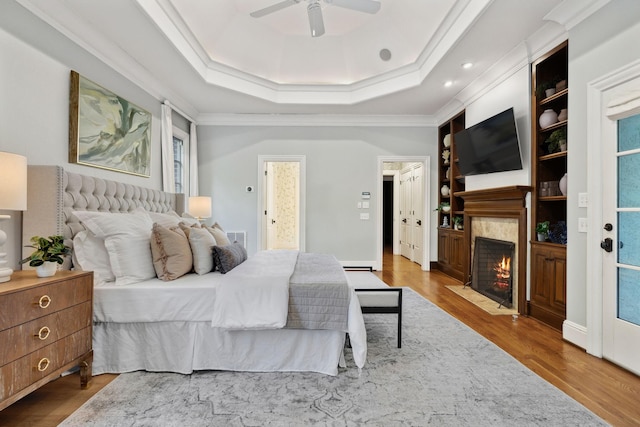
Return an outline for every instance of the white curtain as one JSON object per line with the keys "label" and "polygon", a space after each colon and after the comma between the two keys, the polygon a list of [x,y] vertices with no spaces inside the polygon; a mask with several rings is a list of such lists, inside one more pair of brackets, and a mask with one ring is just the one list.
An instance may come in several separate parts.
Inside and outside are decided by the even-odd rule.
{"label": "white curtain", "polygon": [[163,191],[170,192],[175,192],[175,186],[174,165],[173,144],[172,107],[165,102],[161,107],[162,118],[161,133],[161,139],[162,175]]}
{"label": "white curtain", "polygon": [[198,165],[197,144],[196,123],[191,122],[190,126],[189,149],[189,196],[199,196],[198,175]]}

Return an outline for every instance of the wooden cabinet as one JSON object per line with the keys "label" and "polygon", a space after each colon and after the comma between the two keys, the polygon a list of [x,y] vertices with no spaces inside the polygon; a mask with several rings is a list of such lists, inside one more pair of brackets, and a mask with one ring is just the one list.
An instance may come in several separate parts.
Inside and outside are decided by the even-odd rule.
{"label": "wooden cabinet", "polygon": [[446,274],[451,276],[461,281],[464,281],[464,274],[466,258],[466,254],[464,242],[464,236],[463,232],[445,228],[438,229],[438,269]]}
{"label": "wooden cabinet", "polygon": [[[533,189],[532,193],[531,250],[531,300],[529,304],[529,314],[559,329],[566,314],[564,303],[566,275],[564,265],[566,257],[566,216],[567,208],[566,185],[562,193],[562,182],[566,180],[568,148],[566,144],[567,136],[569,87],[567,83],[568,69],[568,43],[564,42],[541,58],[532,63],[532,145],[531,165]],[[537,241],[536,224],[548,222],[551,232],[545,241]],[[552,115],[553,120],[547,121],[539,119],[544,115]],[[544,93],[548,89],[552,90],[548,93]]]}
{"label": "wooden cabinet", "polygon": [[532,247],[531,254],[531,267],[535,275],[532,274],[529,310],[530,315],[558,329],[562,329],[562,324],[565,318],[566,308],[566,252],[563,248],[556,245],[541,243]]}
{"label": "wooden cabinet", "polygon": [[465,112],[462,111],[451,119],[440,126],[438,133],[439,148],[438,165],[438,207],[447,204],[449,208],[438,210],[438,269],[462,281],[466,253],[463,247],[463,232],[454,228],[454,218],[464,218],[464,199],[454,196],[455,192],[465,191],[465,178],[459,173],[455,137],[455,133],[465,129]]}
{"label": "wooden cabinet", "polygon": [[57,377],[65,371],[75,366],[81,366],[81,387],[86,387],[91,377],[92,341],[93,274],[89,272],[58,271],[54,277],[46,278],[38,278],[34,271],[20,271],[13,274],[11,281],[0,284],[0,360],[0,410],[6,407]]}

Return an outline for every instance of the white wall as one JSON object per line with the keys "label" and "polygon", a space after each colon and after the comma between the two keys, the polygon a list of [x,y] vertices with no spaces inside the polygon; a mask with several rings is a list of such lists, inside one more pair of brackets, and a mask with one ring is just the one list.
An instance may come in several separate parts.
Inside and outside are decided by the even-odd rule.
{"label": "white wall", "polygon": [[[371,261],[376,259],[376,240],[377,214],[375,207],[381,195],[377,194],[377,156],[426,156],[437,157],[436,127],[413,128],[389,127],[246,127],[198,126],[200,194],[213,196],[213,219],[227,229],[247,231],[249,253],[255,253],[258,222],[258,194],[244,192],[247,185],[258,186],[258,155],[306,155],[307,176],[306,196],[306,251],[333,253],[340,261]],[[371,193],[370,221],[359,220],[362,209],[356,209],[363,190]],[[437,242],[434,234],[431,244],[432,258],[437,256]],[[430,189],[429,194],[435,204],[435,189]],[[431,227],[435,229],[435,215]],[[436,165],[431,165],[432,170],[437,171]]]}
{"label": "white wall", "polygon": [[[0,15],[0,130],[0,150],[25,155],[30,165],[60,165],[70,171],[157,189],[161,188],[160,143],[160,102],[75,45],[37,25],[26,29],[14,22],[9,22],[11,17]],[[153,118],[152,128],[151,177],[147,178],[68,163],[69,75],[72,69],[151,112]],[[8,233],[8,241],[0,251],[7,252],[8,268],[19,269],[18,263],[21,252],[21,212],[2,212],[13,215],[11,220],[0,223],[0,227]],[[35,37],[36,32],[42,40],[58,41],[56,49],[47,50],[46,54],[6,30],[14,27],[20,36]]]}

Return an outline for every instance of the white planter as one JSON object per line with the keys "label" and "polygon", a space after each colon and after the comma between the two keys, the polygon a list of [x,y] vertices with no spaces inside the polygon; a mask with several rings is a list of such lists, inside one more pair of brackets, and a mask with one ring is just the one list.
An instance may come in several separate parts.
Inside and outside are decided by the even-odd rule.
{"label": "white planter", "polygon": [[43,262],[45,263],[37,267],[36,268],[36,273],[38,277],[49,277],[54,276],[57,270],[58,263],[54,262]]}
{"label": "white planter", "polygon": [[567,192],[567,173],[565,173],[559,182],[559,188],[563,196],[566,196]]}

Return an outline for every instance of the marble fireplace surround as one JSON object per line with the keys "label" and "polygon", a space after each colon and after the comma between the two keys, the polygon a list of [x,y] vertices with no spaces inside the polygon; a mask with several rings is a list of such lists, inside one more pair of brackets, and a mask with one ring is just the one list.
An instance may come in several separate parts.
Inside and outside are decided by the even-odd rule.
{"label": "marble fireplace surround", "polygon": [[464,199],[464,238],[465,246],[468,250],[466,254],[464,277],[469,279],[471,270],[473,242],[476,236],[486,237],[501,240],[510,241],[516,243],[515,254],[514,278],[516,283],[513,290],[513,304],[520,314],[525,314],[526,306],[526,289],[527,243],[528,227],[526,203],[526,197],[532,188],[528,186],[510,186],[488,189],[458,192],[453,195]]}

